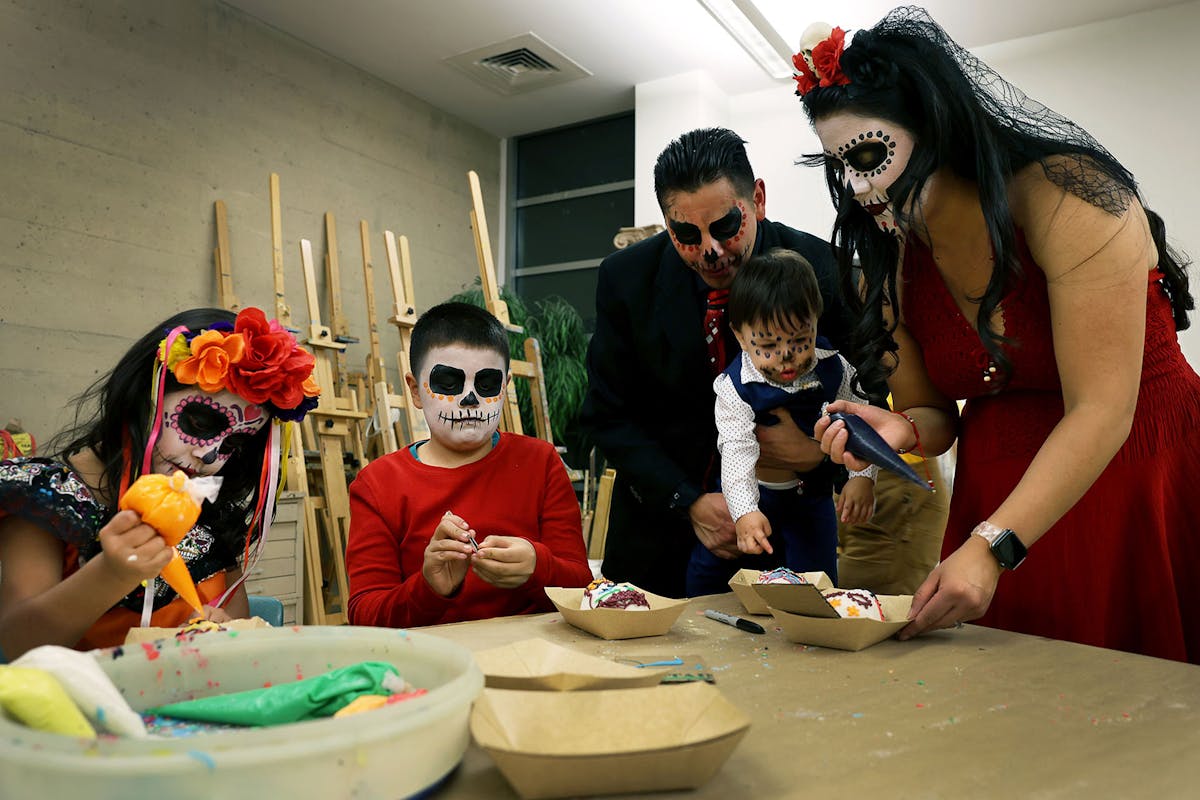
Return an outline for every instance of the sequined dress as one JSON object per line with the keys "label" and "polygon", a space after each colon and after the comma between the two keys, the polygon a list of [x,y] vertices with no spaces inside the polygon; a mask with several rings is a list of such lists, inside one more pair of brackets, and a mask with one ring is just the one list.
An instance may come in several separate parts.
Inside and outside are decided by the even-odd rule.
{"label": "sequined dress", "polygon": [[[1150,272],[1146,302],[1146,340],[1137,406],[1129,437],[1085,496],[1031,548],[1028,558],[1017,570],[1004,573],[987,614],[977,622],[993,627],[1178,660],[1200,661],[1200,611],[1190,590],[1200,582],[1200,377],[1185,359],[1178,344],[1170,303],[1155,271]],[[961,313],[935,266],[931,251],[914,237],[909,237],[903,269],[903,295],[907,300],[906,326],[920,345],[931,381],[949,397],[967,399],[960,423],[956,471],[942,558],[961,545],[977,523],[988,518],[1010,494],[1064,411],[1053,347],[1046,279],[1020,236],[1018,240],[1024,274],[1001,301],[1005,333],[1020,343],[1007,351],[1014,367],[1010,379],[997,390],[998,381],[983,381],[990,362],[973,326]]]}
{"label": "sequined dress", "polygon": [[[111,517],[111,512],[97,500],[78,474],[61,462],[45,458],[34,457],[0,460],[0,518],[10,515],[19,516],[47,530],[64,543],[63,578],[68,577],[101,551],[98,533]],[[235,543],[222,541],[206,524],[203,515],[200,521],[181,541],[177,549],[187,564],[202,599],[208,603],[225,590],[225,570],[237,565]],[[145,589],[138,587],[107,612],[87,633],[78,645],[79,649],[117,645],[122,642],[128,629],[139,624]],[[174,627],[183,623],[192,613],[192,609],[161,579],[156,586],[151,626]]]}

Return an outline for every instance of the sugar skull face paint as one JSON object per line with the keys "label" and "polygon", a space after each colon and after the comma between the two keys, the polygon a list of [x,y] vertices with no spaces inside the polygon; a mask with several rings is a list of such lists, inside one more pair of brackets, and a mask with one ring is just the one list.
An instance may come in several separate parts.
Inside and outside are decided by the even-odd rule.
{"label": "sugar skull face paint", "polygon": [[189,386],[167,394],[163,398],[163,425],[154,449],[153,466],[155,472],[169,474],[179,469],[191,476],[217,474],[228,460],[244,450],[269,420],[260,406],[248,403],[229,391],[210,394]]}
{"label": "sugar skull face paint", "polygon": [[863,117],[845,112],[839,112],[817,120],[814,127],[823,147],[825,156],[839,166],[846,181],[845,185],[858,203],[874,217],[882,231],[898,235],[894,206],[889,192],[903,173],[911,157],[915,142],[911,133],[894,123],[880,119]]}
{"label": "sugar skull face paint", "polygon": [[757,181],[751,197],[739,197],[730,179],[723,178],[691,192],[676,191],[666,195],[665,222],[674,247],[687,266],[696,271],[710,288],[727,288],[741,264],[752,255],[757,233],[757,221],[765,218],[765,189],[762,181]]}
{"label": "sugar skull face paint", "polygon": [[812,370],[816,363],[815,341],[817,321],[816,316],[802,321],[794,321],[784,324],[774,321],[757,321],[745,324],[734,330],[735,336],[755,367],[766,378],[776,383],[789,384]]}
{"label": "sugar skull face paint", "polygon": [[457,450],[464,450],[485,445],[499,426],[507,377],[503,356],[493,350],[454,346],[434,347],[426,354],[415,392],[429,428],[439,443]]}

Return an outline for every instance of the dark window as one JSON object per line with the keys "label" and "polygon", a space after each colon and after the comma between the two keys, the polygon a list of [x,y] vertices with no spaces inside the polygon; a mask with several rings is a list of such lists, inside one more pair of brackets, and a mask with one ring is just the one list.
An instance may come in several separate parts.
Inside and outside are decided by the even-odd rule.
{"label": "dark window", "polygon": [[550,295],[559,295],[572,304],[584,319],[589,331],[594,329],[594,294],[600,261],[614,250],[613,238],[621,227],[632,225],[634,198],[634,115],[628,114],[516,138],[512,150],[513,175],[510,219],[509,284],[529,306]]}

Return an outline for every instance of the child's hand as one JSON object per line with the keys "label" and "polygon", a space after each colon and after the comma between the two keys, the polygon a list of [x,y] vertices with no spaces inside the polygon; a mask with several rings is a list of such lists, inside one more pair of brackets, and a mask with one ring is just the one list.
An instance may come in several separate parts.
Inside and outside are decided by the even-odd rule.
{"label": "child's hand", "polygon": [[139,514],[131,510],[118,512],[100,531],[99,538],[102,549],[103,562],[109,574],[124,584],[134,586],[143,581],[156,577],[173,557],[174,551],[158,533],[155,529],[143,523]]}
{"label": "child's hand", "polygon": [[874,513],[874,482],[869,478],[861,476],[856,476],[847,481],[837,500],[837,512],[839,520],[844,523],[853,524],[860,524],[870,520]]}
{"label": "child's hand", "polygon": [[452,595],[460,588],[469,565],[469,559],[474,550],[469,541],[476,534],[462,518],[448,511],[442,518],[425,550],[422,575],[435,593],[444,597]]}
{"label": "child's hand", "polygon": [[489,536],[480,543],[480,552],[472,557],[472,568],[481,579],[499,588],[513,589],[524,585],[536,570],[536,552],[531,542],[521,537]]}
{"label": "child's hand", "polygon": [[232,621],[234,618],[223,608],[207,605],[203,605],[203,614],[194,611],[187,621],[190,623],[201,619],[216,623],[223,623]]}
{"label": "child's hand", "polygon": [[759,511],[753,511],[742,516],[735,522],[738,548],[742,553],[751,554],[757,554],[765,552],[773,555],[773,549],[768,540],[771,533],[771,526],[764,514]]}

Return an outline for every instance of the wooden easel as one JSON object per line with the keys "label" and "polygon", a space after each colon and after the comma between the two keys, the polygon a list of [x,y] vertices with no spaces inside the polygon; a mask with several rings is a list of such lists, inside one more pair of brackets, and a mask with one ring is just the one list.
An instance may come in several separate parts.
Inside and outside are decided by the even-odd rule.
{"label": "wooden easel", "polygon": [[613,489],[616,473],[614,469],[608,468],[598,481],[597,495],[589,532],[584,534],[588,544],[588,559],[602,559],[604,555],[609,515]]}
{"label": "wooden easel", "polygon": [[[493,259],[478,175],[472,170],[467,172],[472,196],[472,209],[469,214],[480,270],[482,291],[486,307],[511,333],[524,333],[523,328],[512,324],[506,302],[501,299]],[[538,341],[531,336],[524,339],[525,360],[511,360],[510,365],[511,376],[528,380],[537,437],[553,443],[553,438],[545,389],[545,378]],[[523,432],[514,380],[510,381],[501,425],[504,430],[519,434]]]}
{"label": "wooden easel", "polygon": [[[403,386],[404,366],[405,361],[401,361],[401,390],[396,394],[387,381],[386,368],[380,343],[376,311],[369,227],[365,220],[360,220],[360,233],[367,304],[368,324],[370,333],[367,363],[367,381],[370,389],[371,413],[375,421],[376,437],[368,442],[368,446],[382,454],[393,452],[398,449],[402,442],[416,440],[402,425],[404,415],[401,410],[408,411],[410,405]],[[406,360],[408,344],[402,331],[400,357]],[[403,316],[415,319],[415,309],[406,305]],[[402,316],[398,300],[394,307],[392,321]],[[391,265],[394,240],[388,250],[389,268]],[[389,244],[390,232],[385,232],[385,245]],[[393,293],[396,293],[396,283],[393,275]],[[392,424],[393,410],[398,419]],[[410,423],[409,431],[413,430]]]}
{"label": "wooden easel", "polygon": [[[312,495],[308,482],[301,425],[292,424],[285,470],[286,485],[291,491],[303,492],[304,534],[304,620],[306,624],[327,624],[323,600],[323,587],[321,550],[317,511],[324,506],[321,498]],[[285,328],[294,331],[290,309],[285,300],[279,175],[270,173],[269,191],[275,319]]]}
{"label": "wooden easel", "polygon": [[236,312],[240,310],[241,304],[234,292],[228,234],[226,206],[222,200],[215,200],[214,205],[216,230],[217,236],[217,246],[214,250],[214,263],[216,274],[216,281],[220,306],[228,310]]}
{"label": "wooden easel", "polygon": [[[350,335],[348,322],[343,310],[337,242],[336,225],[333,214],[328,211],[324,216],[327,248],[324,260],[327,294],[329,299],[330,325],[333,341],[343,347],[334,351],[333,376],[336,397],[348,399],[347,408],[359,408],[358,398],[362,396],[359,392],[361,374],[349,370],[345,349],[345,345],[358,343],[359,339]],[[359,469],[366,464],[364,425],[360,420],[349,423],[346,445]]]}
{"label": "wooden easel", "polygon": [[322,502],[319,509],[329,553],[330,566],[339,596],[340,611],[330,612],[323,596],[317,604],[317,616],[324,618],[321,624],[341,624],[345,622],[349,594],[344,555],[349,531],[350,508],[344,462],[344,444],[355,421],[366,419],[367,414],[358,410],[354,397],[340,397],[336,394],[334,377],[335,351],[344,349],[345,345],[334,340],[332,331],[321,323],[319,298],[317,293],[311,243],[302,238],[300,245],[310,322],[308,344],[313,350],[316,362],[313,374],[321,390],[319,405],[308,414],[313,421],[318,441],[322,495]]}
{"label": "wooden easel", "polygon": [[387,380],[381,349],[375,301],[373,260],[371,256],[369,226],[364,219],[359,224],[368,329],[368,353],[366,361],[366,374],[368,411],[374,421],[375,432],[365,435],[365,446],[373,457],[393,452],[398,448],[396,434],[391,422],[391,412],[394,407],[393,394]]}
{"label": "wooden easel", "polygon": [[[410,353],[412,330],[418,319],[415,308],[411,260],[408,239],[403,235],[396,237],[391,230],[384,230],[385,250],[393,296],[393,312],[389,320],[397,329],[401,343],[397,356],[397,363],[402,384],[405,376],[411,372]],[[413,403],[402,385],[401,392],[408,442],[429,437],[429,429],[423,414]]]}

